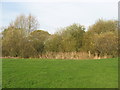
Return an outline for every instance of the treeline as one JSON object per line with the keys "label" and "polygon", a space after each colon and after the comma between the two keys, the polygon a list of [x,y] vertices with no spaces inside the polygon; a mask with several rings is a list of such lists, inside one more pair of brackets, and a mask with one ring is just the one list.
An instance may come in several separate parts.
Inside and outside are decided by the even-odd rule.
{"label": "treeline", "polygon": [[2,53],[3,57],[9,57],[7,56],[13,57],[17,57],[30,58],[28,57],[35,58],[56,58],[57,55],[59,57],[57,58],[64,57],[62,56],[69,58],[72,56],[73,57],[77,57],[74,59],[80,59],[84,54],[86,58],[94,56],[103,57],[117,57],[118,55],[118,38],[117,21],[111,20],[103,20],[101,19],[99,20],[94,24],[89,27],[87,31],[85,28],[85,27],[79,24],[73,24],[64,28],[60,29],[59,31],[54,34],[49,34],[48,32],[41,30],[37,30],[37,29],[39,25],[37,20],[34,16],[30,15],[29,16],[19,15],[21,16],[17,17],[15,21],[11,23],[10,24],[7,28],[6,27],[2,33],[2,39],[1,37],[2,43]]}

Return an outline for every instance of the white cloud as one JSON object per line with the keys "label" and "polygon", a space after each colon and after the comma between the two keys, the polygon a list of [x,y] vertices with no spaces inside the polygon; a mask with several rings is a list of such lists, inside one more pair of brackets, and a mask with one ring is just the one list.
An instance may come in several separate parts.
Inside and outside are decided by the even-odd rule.
{"label": "white cloud", "polygon": [[[17,17],[16,16],[22,13],[25,13],[23,14],[28,15],[30,13],[38,18],[38,19],[40,23],[40,29],[45,30],[46,30],[50,33],[54,33],[57,29],[61,27],[65,27],[73,23],[78,23],[86,26],[87,28],[90,24],[91,25],[97,20],[100,18],[107,19],[116,19],[117,17],[117,3],[113,1],[118,1],[116,0],[109,0],[110,2],[107,2],[108,0],[106,0],[104,4],[104,2],[99,3],[97,2],[93,2],[91,3],[90,1],[95,1],[93,0],[91,0],[87,3],[82,2],[83,0],[79,0],[79,2],[79,3],[75,1],[78,1],[78,0],[68,0],[74,2],[73,3],[69,2],[66,3],[65,1],[69,1],[67,0],[57,0],[57,2],[53,0],[48,1],[48,0],[40,0],[39,3],[35,2],[37,0],[33,0],[35,1],[32,3],[17,3],[17,6],[15,3],[14,7],[20,6],[20,10],[15,10],[12,12],[7,9],[7,12],[3,13],[5,14],[3,20],[4,20],[4,24],[9,23],[10,19],[15,20],[13,19]],[[50,2],[51,1],[51,3],[46,3],[46,2]],[[85,0],[87,2],[88,0]],[[62,1],[64,2],[60,2],[61,1]],[[45,1],[43,2],[41,1]],[[96,0],[97,1],[99,0]],[[11,16],[13,17],[10,17]]]}
{"label": "white cloud", "polygon": [[97,20],[100,18],[107,19],[116,19],[117,15],[117,3],[110,3],[112,2],[105,4],[107,3],[91,3],[93,4],[89,3],[65,3],[63,2],[59,3],[53,2],[55,3],[30,3],[26,5],[22,5],[29,9],[29,13],[30,12],[34,15],[36,15],[39,19],[40,24],[42,25],[39,27],[45,30],[47,30],[51,33],[55,32],[58,29],[56,28],[65,27],[73,23],[78,23],[86,26],[87,27],[92,24]]}

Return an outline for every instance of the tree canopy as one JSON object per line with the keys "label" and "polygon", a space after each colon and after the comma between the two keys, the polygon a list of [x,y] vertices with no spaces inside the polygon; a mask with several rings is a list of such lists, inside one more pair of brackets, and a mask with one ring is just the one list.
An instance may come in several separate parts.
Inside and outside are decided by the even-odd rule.
{"label": "tree canopy", "polygon": [[77,24],[75,23],[66,27],[62,28],[57,32],[53,34],[49,34],[47,31],[41,30],[37,30],[38,25],[39,25],[37,20],[36,17],[35,17],[30,14],[29,16],[21,15],[16,18],[14,22],[10,23],[10,24],[7,29],[6,27],[2,33],[2,39],[1,37],[2,45],[2,52],[3,56],[22,57],[28,58],[29,57],[38,57],[42,55],[43,54],[50,52],[86,52],[88,53],[89,52],[94,55],[97,53],[99,56],[103,56],[108,55],[112,57],[117,57],[118,53],[118,38],[117,21],[113,20],[104,20],[100,19],[94,24],[89,27],[88,30],[85,30],[85,28],[83,25]]}

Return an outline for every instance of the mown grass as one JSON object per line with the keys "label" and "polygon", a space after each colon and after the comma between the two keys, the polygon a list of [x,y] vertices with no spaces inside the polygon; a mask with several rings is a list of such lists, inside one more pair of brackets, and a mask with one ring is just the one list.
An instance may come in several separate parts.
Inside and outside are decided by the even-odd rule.
{"label": "mown grass", "polygon": [[49,59],[51,60],[45,59],[3,59],[3,77],[2,82],[3,88],[117,88],[118,86],[118,60],[116,59],[109,59],[91,60],[55,60]]}

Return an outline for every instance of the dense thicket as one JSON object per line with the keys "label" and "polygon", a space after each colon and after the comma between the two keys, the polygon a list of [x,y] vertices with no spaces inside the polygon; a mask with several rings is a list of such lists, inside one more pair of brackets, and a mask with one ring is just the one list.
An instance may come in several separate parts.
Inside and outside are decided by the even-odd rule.
{"label": "dense thicket", "polygon": [[78,24],[75,24],[71,25],[65,28],[61,29],[62,30],[58,32],[53,35],[51,35],[51,36],[48,40],[45,45],[46,49],[46,51],[57,52],[73,52],[78,51],[76,52],[80,51],[80,50],[82,46],[82,44],[83,36],[85,32],[85,28],[82,26]]}
{"label": "dense thicket", "polygon": [[92,55],[96,56],[95,55],[103,57],[104,56],[117,57],[118,53],[117,54],[118,48],[118,37],[117,22],[113,20],[99,20],[93,25],[89,27],[87,31],[86,31],[84,26],[77,24],[73,24],[64,28],[63,28],[54,34],[49,34],[48,32],[41,30],[37,30],[38,25],[39,25],[37,20],[36,19],[36,18],[31,15],[30,15],[27,17],[23,15],[22,15],[18,17],[17,17],[15,21],[10,24],[2,33],[2,39],[1,37],[2,43],[2,53],[3,57],[7,56],[16,57],[22,57],[26,58],[33,57],[42,57],[42,55],[47,53],[47,54],[52,52],[56,53],[81,52],[85,52],[89,54],[89,56]]}
{"label": "dense thicket", "polygon": [[95,24],[89,27],[87,32],[85,33],[83,41],[83,48],[85,51],[89,51],[93,54],[98,54],[100,56],[108,55],[113,57],[118,56],[118,32],[117,25],[117,21],[109,20],[108,21],[104,20],[98,20]]}

